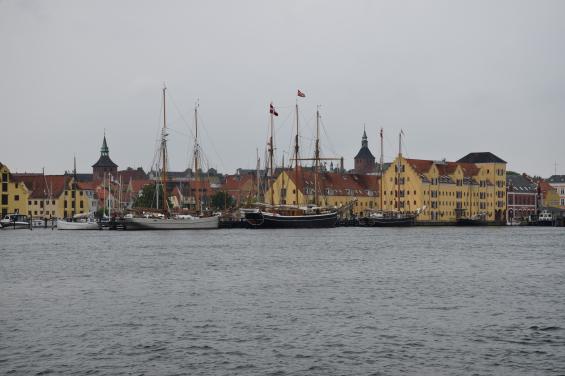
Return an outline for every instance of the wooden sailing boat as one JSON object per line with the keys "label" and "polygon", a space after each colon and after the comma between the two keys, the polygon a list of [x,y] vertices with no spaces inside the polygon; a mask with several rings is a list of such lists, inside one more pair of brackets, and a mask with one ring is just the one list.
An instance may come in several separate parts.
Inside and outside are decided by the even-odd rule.
{"label": "wooden sailing boat", "polygon": [[[162,203],[162,214],[159,216],[148,214],[142,217],[137,217],[125,218],[124,223],[125,229],[132,230],[180,230],[203,229],[214,229],[219,228],[219,216],[202,216],[202,206],[198,211],[196,216],[188,215],[175,215],[169,211],[167,188],[167,136],[166,111],[166,87],[164,87],[162,92],[163,100],[163,127],[160,146],[160,154],[162,163],[160,180],[163,188]],[[196,119],[195,147],[195,172],[198,176],[198,165],[199,149],[197,135],[197,120]],[[195,120],[197,117],[197,106],[195,109]],[[199,196],[196,192],[197,200],[198,202]]]}
{"label": "wooden sailing boat", "polygon": [[[252,211],[245,211],[245,218],[248,224],[253,228],[326,228],[335,227],[337,220],[337,211],[321,208],[316,205],[300,206],[298,188],[294,190],[296,195],[295,205],[275,205],[274,201],[274,189],[271,182],[270,193],[271,205],[263,205],[263,207]],[[294,173],[295,185],[298,187],[298,183],[300,170],[299,161],[299,135],[298,104],[296,104],[296,130],[294,150],[294,163],[295,161]],[[268,146],[269,156],[269,169],[273,175],[274,173],[273,159],[274,161],[273,126],[274,118],[277,114],[271,103],[270,112],[270,134]],[[319,164],[319,143],[317,140],[315,157],[316,161],[316,169],[315,174],[318,174],[317,167]],[[317,118],[319,121],[319,113],[317,113]]]}
{"label": "wooden sailing boat", "polygon": [[381,127],[380,134],[381,147],[380,164],[380,197],[381,211],[372,214],[367,217],[361,219],[362,224],[372,227],[402,227],[415,225],[414,224],[417,214],[409,212],[401,212],[401,184],[402,164],[402,136],[403,132],[401,131],[399,135],[399,150],[396,167],[396,211],[386,212],[382,210],[383,206],[383,194],[384,190],[383,181],[383,163],[383,131]]}

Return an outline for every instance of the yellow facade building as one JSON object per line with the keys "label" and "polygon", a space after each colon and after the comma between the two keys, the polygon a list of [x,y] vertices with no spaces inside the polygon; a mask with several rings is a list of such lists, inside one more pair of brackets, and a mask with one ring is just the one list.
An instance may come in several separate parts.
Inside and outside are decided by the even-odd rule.
{"label": "yellow facade building", "polygon": [[297,205],[304,206],[310,204],[340,208],[350,206],[349,213],[358,216],[363,216],[368,212],[378,210],[380,199],[378,193],[379,177],[372,175],[327,172],[323,172],[316,175],[310,170],[300,168],[297,175],[294,170],[285,170],[281,171],[265,194],[265,201],[270,204],[279,205]]}
{"label": "yellow facade building", "polygon": [[454,222],[460,218],[482,217],[489,222],[505,222],[506,204],[506,162],[492,154],[493,153],[471,153],[455,162],[409,159],[399,155],[385,172],[383,178],[383,211],[419,212],[417,221],[448,222]]}
{"label": "yellow facade building", "polygon": [[14,178],[7,166],[1,163],[0,164],[0,180],[1,184],[0,193],[1,196],[0,207],[2,218],[7,214],[17,213],[26,214],[28,209],[27,205],[29,192],[25,185],[14,179]]}
{"label": "yellow facade building", "polygon": [[68,175],[21,174],[14,174],[14,179],[27,187],[29,193],[27,199],[27,210],[21,213],[31,216],[45,219],[56,218],[64,218],[71,217],[76,214],[88,213],[91,209],[91,202],[85,190],[80,189],[80,185],[73,189],[74,179]]}

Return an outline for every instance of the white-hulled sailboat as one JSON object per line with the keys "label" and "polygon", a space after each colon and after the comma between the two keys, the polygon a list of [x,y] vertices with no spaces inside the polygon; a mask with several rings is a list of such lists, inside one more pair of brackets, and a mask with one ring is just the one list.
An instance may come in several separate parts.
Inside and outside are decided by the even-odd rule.
{"label": "white-hulled sailboat", "polygon": [[[163,191],[162,200],[162,213],[149,213],[141,217],[131,216],[124,218],[124,228],[128,230],[180,230],[203,229],[215,229],[219,228],[219,216],[216,215],[207,217],[200,215],[202,212],[201,204],[196,216],[188,215],[177,215],[170,213],[168,206],[167,183],[167,136],[166,111],[166,86],[163,89],[163,127],[161,136],[160,151],[161,162],[162,162],[160,179]],[[198,134],[197,107],[195,107],[195,126],[196,128],[194,153],[195,173],[198,177],[198,161],[199,155]]]}

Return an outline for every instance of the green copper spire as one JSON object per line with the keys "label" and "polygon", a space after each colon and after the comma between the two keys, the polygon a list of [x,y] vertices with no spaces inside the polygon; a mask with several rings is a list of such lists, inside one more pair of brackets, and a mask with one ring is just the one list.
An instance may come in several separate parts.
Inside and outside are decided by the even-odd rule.
{"label": "green copper spire", "polygon": [[109,149],[107,145],[105,134],[104,133],[103,143],[101,149],[101,156],[108,156],[109,154]]}

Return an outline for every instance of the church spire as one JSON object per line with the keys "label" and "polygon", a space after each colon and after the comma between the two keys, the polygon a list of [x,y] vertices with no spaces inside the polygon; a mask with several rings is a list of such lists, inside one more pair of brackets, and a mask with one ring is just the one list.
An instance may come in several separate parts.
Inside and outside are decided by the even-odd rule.
{"label": "church spire", "polygon": [[365,124],[364,126],[364,130],[362,138],[362,147],[368,147],[367,134],[366,135]]}
{"label": "church spire", "polygon": [[109,149],[107,145],[105,134],[105,132],[104,131],[104,136],[102,145],[101,150],[101,156],[109,156]]}

